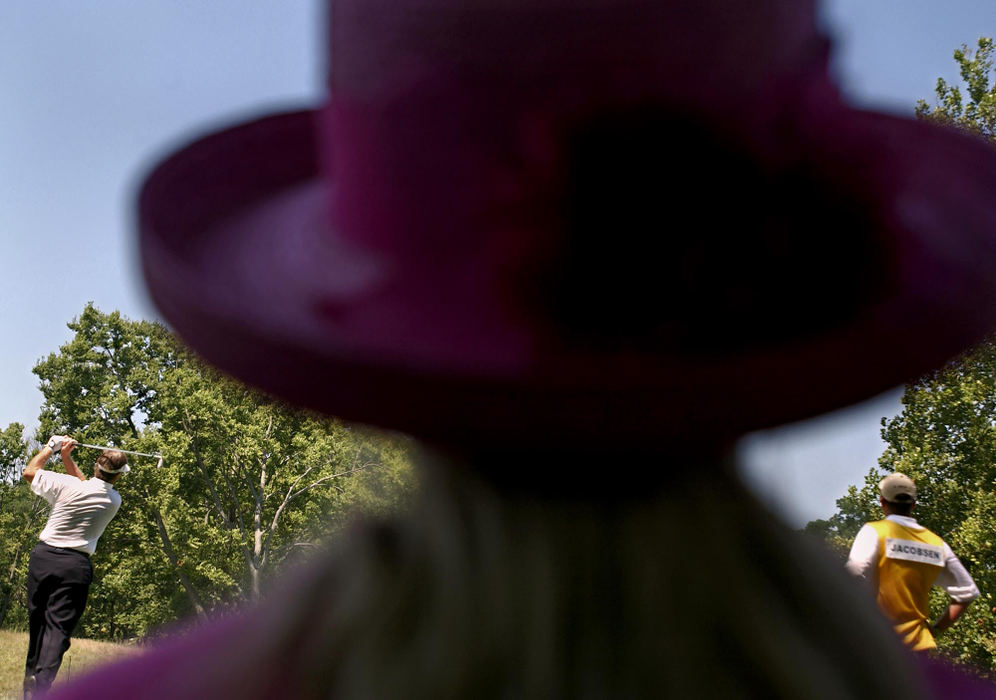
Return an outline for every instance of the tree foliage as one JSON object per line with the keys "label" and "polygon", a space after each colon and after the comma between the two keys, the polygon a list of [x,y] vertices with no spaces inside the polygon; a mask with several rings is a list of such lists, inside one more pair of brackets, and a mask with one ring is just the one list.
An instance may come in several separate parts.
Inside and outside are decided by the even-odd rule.
{"label": "tree foliage", "polygon": [[[25,592],[21,583],[26,566],[28,555],[42,523],[46,511],[45,504],[31,494],[20,476],[26,463],[29,445],[23,438],[24,426],[18,423],[12,423],[0,433],[0,531],[4,536],[0,538],[0,627],[11,620],[18,624],[26,621],[25,606]],[[24,537],[23,533],[34,530],[33,538]]]}
{"label": "tree foliage", "polygon": [[10,484],[17,481],[27,460],[27,443],[23,440],[24,426],[19,423],[12,423],[0,433],[0,482]]}
{"label": "tree foliage", "polygon": [[[118,482],[123,505],[102,538],[94,559],[96,595],[92,595],[80,634],[97,638],[143,636],[188,615],[206,616],[223,605],[260,598],[274,573],[307,555],[314,546],[358,512],[381,512],[402,507],[415,487],[406,438],[378,433],[292,409],[221,375],[190,354],[160,323],[128,320],[117,313],[103,314],[90,304],[69,325],[75,337],[35,366],[44,398],[37,441],[53,433],[68,434],[82,442],[164,455],[161,467],[154,458],[128,456],[133,470]],[[0,436],[0,468],[18,475],[28,452],[15,424]],[[13,529],[29,550],[39,531],[24,517]],[[79,446],[73,456],[87,474],[100,451]],[[40,501],[20,485],[13,490],[29,505]]]}
{"label": "tree foliage", "polygon": [[996,137],[996,84],[992,82],[994,42],[992,38],[980,37],[974,51],[965,45],[954,52],[954,58],[959,67],[961,78],[964,84],[964,93],[961,86],[949,84],[944,78],[938,78],[935,93],[937,103],[933,108],[923,99],[917,101],[915,111],[918,116],[927,120],[951,125],[991,138]]}

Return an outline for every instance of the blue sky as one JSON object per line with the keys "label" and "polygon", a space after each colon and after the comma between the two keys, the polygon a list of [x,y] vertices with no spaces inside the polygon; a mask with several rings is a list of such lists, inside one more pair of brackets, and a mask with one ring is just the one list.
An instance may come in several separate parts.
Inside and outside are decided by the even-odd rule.
{"label": "blue sky", "polygon": [[[991,0],[957,0],[946,4],[925,0],[834,0],[822,4],[823,24],[835,42],[834,70],[847,98],[857,106],[908,115],[919,97],[934,105],[934,89],[939,76],[953,83],[960,79],[952,54],[962,43],[973,47],[980,36],[996,37],[996,3]],[[901,387],[852,408],[791,426],[749,436],[743,443],[744,476],[792,524],[801,525],[815,518],[826,518],[835,511],[835,502],[850,484],[860,484],[881,453],[880,424],[882,417],[892,417],[900,411]]]}
{"label": "blue sky", "polygon": [[[318,102],[324,87],[323,33],[318,0],[100,0],[10,0],[0,4],[0,315],[0,429],[13,421],[35,425],[41,400],[31,366],[71,337],[65,325],[90,300],[105,312],[116,309],[133,318],[156,318],[142,286],[131,227],[131,203],[138,180],[154,158],[185,137],[251,113]],[[823,5],[825,23],[837,42],[835,69],[849,98],[858,104],[909,114],[917,97],[932,99],[936,78],[958,79],[951,53],[958,45],[996,34],[996,1],[960,0],[945,4],[916,0],[834,0]],[[748,480],[794,524],[829,515],[848,484],[859,482],[880,454],[879,420],[898,411],[898,392],[893,392],[859,407],[803,424],[752,436],[743,450]]]}

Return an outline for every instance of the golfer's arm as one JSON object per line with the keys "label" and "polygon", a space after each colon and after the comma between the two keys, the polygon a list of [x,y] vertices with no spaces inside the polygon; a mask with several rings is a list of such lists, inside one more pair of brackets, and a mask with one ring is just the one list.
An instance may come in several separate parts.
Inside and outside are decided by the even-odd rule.
{"label": "golfer's arm", "polygon": [[22,473],[22,477],[31,484],[35,475],[54,453],[48,446],[44,446],[28,463]]}
{"label": "golfer's arm", "polygon": [[68,452],[64,452],[62,455],[62,460],[67,474],[83,481],[87,480],[85,476],[76,464]]}

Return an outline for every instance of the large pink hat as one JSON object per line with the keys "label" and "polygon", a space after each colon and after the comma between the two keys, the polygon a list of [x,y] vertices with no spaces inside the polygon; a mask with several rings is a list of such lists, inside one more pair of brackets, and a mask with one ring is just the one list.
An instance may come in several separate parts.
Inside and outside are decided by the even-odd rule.
{"label": "large pink hat", "polygon": [[976,138],[915,121],[850,108],[842,102],[827,73],[828,43],[815,29],[813,5],[805,0],[546,0],[341,0],[332,3],[330,100],[318,110],[265,116],[197,140],[159,164],[145,182],[140,201],[141,253],[152,298],[181,337],[219,368],[297,405],[442,440],[480,444],[570,444],[723,443],[740,434],[843,406],[913,378],[985,336],[996,319],[996,150]]}

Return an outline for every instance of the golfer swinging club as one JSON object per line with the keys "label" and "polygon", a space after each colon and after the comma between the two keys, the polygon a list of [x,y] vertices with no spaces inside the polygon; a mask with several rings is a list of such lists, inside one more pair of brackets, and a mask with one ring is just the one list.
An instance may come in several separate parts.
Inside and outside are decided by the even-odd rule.
{"label": "golfer swinging club", "polygon": [[[31,490],[51,504],[52,510],[30,557],[27,581],[27,600],[29,615],[29,642],[25,668],[24,695],[26,699],[47,691],[54,681],[64,654],[70,646],[70,637],[85,608],[92,577],[92,567],[89,557],[95,552],[97,541],[118,510],[122,499],[112,485],[120,475],[129,471],[125,455],[120,451],[106,448],[96,460],[92,479],[87,479],[70,456],[78,443],[67,436],[55,435],[26,465],[22,477],[30,483]],[[67,474],[40,469],[54,454],[60,454]]]}

